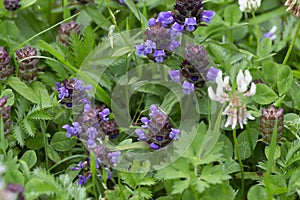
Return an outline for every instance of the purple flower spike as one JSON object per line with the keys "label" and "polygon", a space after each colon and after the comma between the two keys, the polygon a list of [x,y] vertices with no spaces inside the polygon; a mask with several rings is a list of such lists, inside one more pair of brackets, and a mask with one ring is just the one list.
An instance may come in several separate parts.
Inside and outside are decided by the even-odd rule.
{"label": "purple flower spike", "polygon": [[138,44],[140,45],[136,45],[136,52],[138,56],[142,56],[143,52],[144,54],[145,48],[144,44]]}
{"label": "purple flower spike", "polygon": [[196,18],[194,17],[190,18],[185,18],[185,23],[184,24],[185,26],[192,25],[197,25]]}
{"label": "purple flower spike", "polygon": [[172,139],[176,139],[174,140],[178,139],[178,136],[180,132],[180,130],[172,128],[171,129],[171,133],[170,131],[169,138]]}
{"label": "purple flower spike", "polygon": [[172,15],[172,12],[170,11],[166,11],[168,12],[160,12],[158,16],[157,20],[162,23],[163,26],[166,26],[174,21],[174,19]]}
{"label": "purple flower spike", "polygon": [[82,185],[86,183],[91,176],[91,174],[89,173],[85,175],[78,175],[79,178],[78,185]]}
{"label": "purple flower spike", "polygon": [[149,116],[154,117],[156,116],[159,111],[156,105],[151,105],[150,107],[150,111]]}
{"label": "purple flower spike", "polygon": [[160,149],[159,148],[159,145],[155,143],[152,142],[150,145],[150,148],[156,150]]}
{"label": "purple flower spike", "polygon": [[179,82],[180,80],[180,70],[169,70],[169,74],[171,81],[175,82]]}
{"label": "purple flower spike", "polygon": [[66,96],[66,98],[69,97],[69,92],[65,87],[60,85],[60,83],[56,83],[58,92],[58,96],[60,100],[64,99]]}
{"label": "purple flower spike", "polygon": [[148,20],[148,26],[150,26],[150,27],[155,25],[156,23],[156,19],[154,18],[152,18]]}
{"label": "purple flower spike", "polygon": [[145,134],[144,130],[140,129],[136,129],[135,132],[138,136],[139,137],[138,140],[141,141],[141,140],[144,141],[148,139],[147,135]]}
{"label": "purple flower spike", "polygon": [[207,73],[206,76],[206,78],[210,81],[214,82],[216,78],[218,73],[220,70],[218,68],[210,67],[210,68]]}
{"label": "purple flower spike", "polygon": [[210,22],[214,16],[215,14],[215,12],[211,10],[206,10],[208,11],[203,11],[202,14],[202,19],[201,19],[203,22],[210,23]]}
{"label": "purple flower spike", "polygon": [[86,166],[87,165],[87,161],[81,162],[83,161],[80,161],[77,166],[78,167],[73,167],[69,168],[73,171],[77,171],[80,170]]}
{"label": "purple flower spike", "polygon": [[188,95],[192,92],[190,91],[194,91],[194,84],[187,81],[184,81],[184,83],[182,85],[183,92]]}
{"label": "purple flower spike", "polygon": [[88,128],[86,132],[89,137],[89,139],[87,141],[87,145],[90,147],[92,147],[96,145],[95,139],[97,134],[98,134],[97,130],[95,129],[97,128],[91,127],[89,128]]}

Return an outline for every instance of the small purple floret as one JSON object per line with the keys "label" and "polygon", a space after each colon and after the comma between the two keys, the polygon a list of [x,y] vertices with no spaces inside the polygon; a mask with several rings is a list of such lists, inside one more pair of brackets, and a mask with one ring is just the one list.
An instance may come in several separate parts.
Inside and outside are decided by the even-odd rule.
{"label": "small purple floret", "polygon": [[162,23],[162,25],[166,27],[166,26],[174,21],[174,19],[171,11],[166,11],[168,12],[160,12],[158,16],[157,20]]}
{"label": "small purple floret", "polygon": [[211,10],[206,10],[202,12],[202,16],[201,21],[208,23],[210,23],[215,14],[215,12]]}
{"label": "small purple floret", "polygon": [[171,127],[171,132],[169,134],[169,138],[172,139],[176,139],[174,140],[178,139],[178,136],[180,132],[180,130],[172,128]]}
{"label": "small purple floret", "polygon": [[210,67],[210,68],[207,73],[206,76],[206,78],[210,81],[214,82],[216,78],[218,73],[220,70],[218,68]]}
{"label": "small purple floret", "polygon": [[152,142],[150,145],[150,148],[155,150],[159,149],[159,145],[155,143]]}
{"label": "small purple floret", "polygon": [[190,91],[194,91],[194,84],[187,81],[184,81],[184,83],[182,85],[183,92],[188,95],[192,92]]}
{"label": "small purple floret", "polygon": [[171,80],[171,81],[175,82],[179,82],[180,80],[180,70],[169,70],[169,76]]}

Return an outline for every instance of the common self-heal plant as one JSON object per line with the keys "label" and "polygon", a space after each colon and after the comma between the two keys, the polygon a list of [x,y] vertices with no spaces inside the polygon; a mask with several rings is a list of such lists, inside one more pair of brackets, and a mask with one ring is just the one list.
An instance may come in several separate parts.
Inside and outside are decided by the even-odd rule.
{"label": "common self-heal plant", "polygon": [[151,105],[150,108],[150,114],[149,112],[150,119],[147,117],[143,117],[142,116],[141,121],[143,124],[140,129],[136,129],[135,132],[138,137],[138,140],[145,141],[149,143],[149,147],[154,150],[157,150],[162,147],[166,146],[172,142],[172,141],[177,139],[180,132],[180,130],[173,128],[169,120],[169,116],[163,112],[155,105]]}
{"label": "common self-heal plant", "polygon": [[[244,73],[240,70],[236,78],[236,85],[231,86],[229,83],[229,78],[227,75],[223,80],[222,75],[222,71],[219,71],[216,78],[217,87],[215,93],[211,86],[208,89],[208,93],[211,100],[220,102],[221,104],[228,102],[229,104],[225,109],[222,114],[227,116],[227,120],[225,124],[225,128],[231,125],[232,129],[235,129],[238,123],[240,126],[240,128],[243,128],[243,124],[247,124],[247,119],[253,120],[255,119],[247,110],[246,105],[246,101],[248,97],[253,96],[256,92],[256,87],[255,83],[251,83],[252,77],[249,71],[246,69]],[[247,88],[250,84],[250,89]]]}

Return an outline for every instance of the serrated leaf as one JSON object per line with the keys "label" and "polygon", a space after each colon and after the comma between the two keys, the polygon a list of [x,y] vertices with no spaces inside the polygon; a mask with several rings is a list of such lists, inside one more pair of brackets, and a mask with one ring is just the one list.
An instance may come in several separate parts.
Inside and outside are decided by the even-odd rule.
{"label": "serrated leaf", "polygon": [[223,170],[221,165],[212,166],[212,164],[204,166],[204,167],[201,174],[200,179],[204,180],[209,183],[212,184],[220,184],[223,182],[221,181],[227,180],[231,178],[229,175],[225,174],[224,170]]}
{"label": "serrated leaf", "polygon": [[27,118],[29,119],[38,120],[48,120],[52,119],[51,115],[44,110],[36,110],[28,114]]}
{"label": "serrated leaf", "polygon": [[26,119],[23,119],[20,123],[21,126],[25,133],[31,137],[34,137],[35,135],[35,130],[33,122],[25,118]]}
{"label": "serrated leaf", "polygon": [[277,95],[271,88],[264,84],[256,84],[256,93],[252,98],[254,101],[260,104],[265,105],[269,104],[275,101],[278,97]]}
{"label": "serrated leaf", "polygon": [[24,138],[21,131],[21,127],[18,125],[14,125],[16,126],[13,126],[12,130],[13,134],[16,139],[18,144],[22,147],[24,146]]}
{"label": "serrated leaf", "polygon": [[5,173],[4,178],[4,179],[6,183],[10,183],[24,185],[24,177],[22,173],[18,170],[9,170]]}
{"label": "serrated leaf", "polygon": [[36,163],[37,161],[37,157],[35,151],[31,150],[29,150],[25,152],[20,159],[21,160],[25,161],[27,164],[29,168],[29,169],[33,167]]}
{"label": "serrated leaf", "polygon": [[187,179],[185,180],[183,180],[175,181],[174,185],[173,185],[171,194],[182,194],[183,191],[189,187],[189,180]]}

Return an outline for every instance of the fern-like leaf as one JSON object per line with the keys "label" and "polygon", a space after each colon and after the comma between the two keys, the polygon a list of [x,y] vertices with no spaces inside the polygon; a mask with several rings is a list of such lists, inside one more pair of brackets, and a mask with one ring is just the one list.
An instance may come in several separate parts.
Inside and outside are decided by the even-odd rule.
{"label": "fern-like leaf", "polygon": [[12,132],[14,136],[17,141],[17,142],[22,148],[24,145],[24,137],[21,131],[21,127],[18,125],[16,125],[12,127]]}
{"label": "fern-like leaf", "polygon": [[26,119],[21,120],[20,124],[22,128],[22,129],[25,133],[31,137],[34,137],[35,136],[35,132],[34,123],[32,121],[25,118]]}
{"label": "fern-like leaf", "polygon": [[33,111],[32,111],[27,115],[28,119],[39,120],[49,120],[51,119],[51,115],[44,110],[35,110]]}

